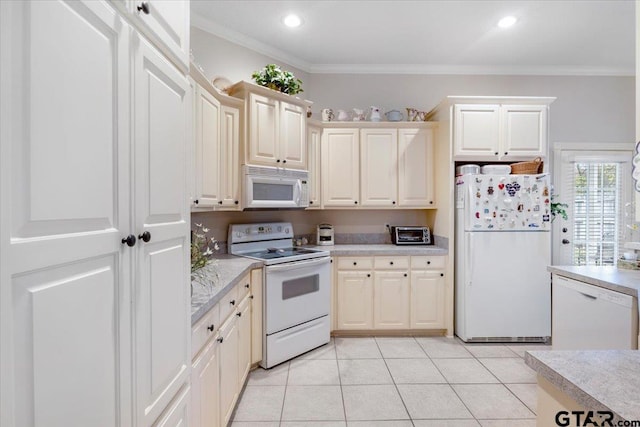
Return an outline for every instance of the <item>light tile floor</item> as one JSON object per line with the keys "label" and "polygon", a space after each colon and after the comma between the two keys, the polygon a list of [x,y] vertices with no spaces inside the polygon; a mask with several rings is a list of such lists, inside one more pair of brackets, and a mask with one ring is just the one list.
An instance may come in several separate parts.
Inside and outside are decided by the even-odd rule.
{"label": "light tile floor", "polygon": [[466,344],[455,338],[405,338],[378,337],[374,338],[335,338],[328,344],[269,370],[258,369],[252,372],[235,411],[232,427],[438,427],[535,427],[536,397],[536,374],[523,361],[524,351],[550,349],[550,346],[523,344]]}

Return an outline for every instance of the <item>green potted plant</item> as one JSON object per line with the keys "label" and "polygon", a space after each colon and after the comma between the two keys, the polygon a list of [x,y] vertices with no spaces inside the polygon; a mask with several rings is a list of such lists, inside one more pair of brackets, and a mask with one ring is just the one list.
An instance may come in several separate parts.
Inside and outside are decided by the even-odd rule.
{"label": "green potted plant", "polygon": [[275,64],[268,64],[261,70],[253,73],[252,77],[257,84],[290,95],[294,95],[303,92],[302,86],[302,81],[294,76],[290,71],[283,71],[280,67]]}

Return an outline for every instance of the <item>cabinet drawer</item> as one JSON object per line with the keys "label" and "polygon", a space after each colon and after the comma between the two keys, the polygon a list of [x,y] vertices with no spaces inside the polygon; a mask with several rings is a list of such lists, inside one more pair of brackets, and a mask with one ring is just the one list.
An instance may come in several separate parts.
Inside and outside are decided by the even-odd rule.
{"label": "cabinet drawer", "polygon": [[401,257],[395,256],[388,256],[382,257],[377,255],[374,259],[374,268],[377,270],[408,270],[410,262],[408,256]]}
{"label": "cabinet drawer", "polygon": [[444,269],[446,257],[444,256],[411,256],[411,269]]}
{"label": "cabinet drawer", "polygon": [[373,269],[373,258],[369,257],[337,257],[338,270],[369,270]]}
{"label": "cabinet drawer", "polygon": [[243,300],[245,296],[249,294],[250,290],[250,273],[247,273],[240,281],[237,286],[238,290],[238,294],[237,296],[238,302]]}
{"label": "cabinet drawer", "polygon": [[192,327],[191,352],[193,359],[202,350],[209,339],[215,336],[220,326],[220,309],[219,304],[217,304],[212,308]]}
{"label": "cabinet drawer", "polygon": [[239,285],[236,285],[221,299],[218,305],[220,306],[220,322],[225,322],[231,313],[234,312],[239,302],[238,295],[238,291]]}

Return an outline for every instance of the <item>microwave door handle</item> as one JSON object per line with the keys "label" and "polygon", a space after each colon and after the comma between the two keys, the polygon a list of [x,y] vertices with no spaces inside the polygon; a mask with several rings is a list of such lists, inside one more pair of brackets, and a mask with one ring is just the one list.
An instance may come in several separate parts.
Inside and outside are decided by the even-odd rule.
{"label": "microwave door handle", "polygon": [[296,183],[296,189],[297,193],[296,200],[296,205],[299,206],[301,201],[302,185],[300,180],[297,180]]}

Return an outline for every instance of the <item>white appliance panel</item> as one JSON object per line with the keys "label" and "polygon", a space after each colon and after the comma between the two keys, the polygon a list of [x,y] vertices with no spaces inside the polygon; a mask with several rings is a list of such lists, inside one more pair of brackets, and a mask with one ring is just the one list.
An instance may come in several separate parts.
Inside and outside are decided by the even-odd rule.
{"label": "white appliance panel", "polygon": [[265,336],[264,347],[265,351],[260,365],[265,368],[269,368],[329,342],[330,340],[330,329],[329,316],[328,315],[285,330],[275,334]]}
{"label": "white appliance panel", "polygon": [[612,349],[637,349],[637,329],[638,323],[636,302],[632,296],[602,288],[559,276],[554,274],[553,281],[553,313],[552,342],[554,350],[589,350]]}
{"label": "white appliance panel", "polygon": [[463,234],[464,248],[462,256],[455,260],[459,264],[456,290],[457,294],[456,309],[464,312],[464,316],[459,316],[456,332],[463,340],[478,338],[493,338],[548,337],[551,333],[551,306],[550,273],[546,272],[550,257],[550,235],[546,232],[468,232]]}

